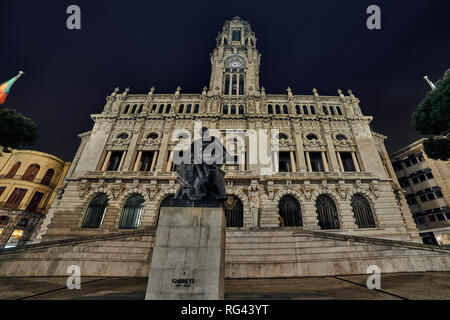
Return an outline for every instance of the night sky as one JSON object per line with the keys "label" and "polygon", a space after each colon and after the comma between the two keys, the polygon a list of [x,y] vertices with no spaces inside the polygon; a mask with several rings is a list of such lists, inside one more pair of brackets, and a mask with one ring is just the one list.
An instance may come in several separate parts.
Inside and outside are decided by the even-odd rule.
{"label": "night sky", "polygon": [[[450,67],[450,5],[448,0],[334,1],[210,1],[89,1],[46,1],[0,0],[0,82],[8,80],[23,69],[26,73],[14,86],[4,107],[13,108],[37,122],[40,137],[37,143],[29,148],[54,154],[71,162],[80,143],[77,134],[90,130],[93,124],[89,115],[103,111],[105,99],[117,85],[122,90],[129,85],[132,93],[146,93],[153,84],[157,93],[173,93],[179,84],[183,87],[182,93],[201,93],[202,87],[209,84],[210,68],[209,54],[215,46],[215,39],[225,20],[238,16],[249,21],[258,39],[257,48],[262,55],[260,81],[268,93],[285,93],[289,85],[295,94],[311,94],[314,87],[323,95],[336,95],[339,87],[345,92],[350,88],[361,101],[360,105],[364,114],[373,116],[372,129],[388,136],[386,143],[390,153],[421,137],[410,127],[410,115],[429,89],[422,76],[427,75],[434,81],[442,77],[445,70]],[[72,4],[80,5],[82,14],[82,31],[69,31],[66,27],[66,8]],[[380,5],[382,14],[382,30],[371,31],[366,28],[366,8],[372,4]]]}

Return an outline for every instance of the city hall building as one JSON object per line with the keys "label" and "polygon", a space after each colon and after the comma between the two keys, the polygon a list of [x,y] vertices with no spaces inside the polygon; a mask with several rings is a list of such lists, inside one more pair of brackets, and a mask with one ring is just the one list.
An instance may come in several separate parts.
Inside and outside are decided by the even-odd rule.
{"label": "city hall building", "polygon": [[[248,22],[236,17],[226,22],[216,39],[217,45],[211,53],[211,73],[209,87],[197,93],[184,93],[179,86],[174,93],[158,94],[153,87],[148,93],[132,94],[128,88],[120,93],[118,88],[108,97],[102,113],[90,115],[95,123],[91,131],[80,134],[81,143],[63,185],[38,234],[34,257],[54,257],[60,254],[65,257],[52,265],[43,258],[41,266],[28,271],[30,275],[47,274],[64,274],[65,263],[78,263],[87,275],[123,275],[148,276],[151,254],[161,205],[173,197],[178,187],[174,151],[184,140],[189,144],[194,137],[197,122],[224,137],[227,150],[235,149],[235,163],[227,163],[224,167],[228,198],[224,205],[227,223],[226,254],[226,276],[230,278],[275,277],[364,273],[369,265],[376,264],[385,272],[429,270],[442,270],[449,267],[450,257],[444,249],[432,249],[422,244],[415,224],[383,143],[386,137],[370,129],[372,117],[363,114],[359,99],[349,90],[347,95],[338,89],[336,96],[322,96],[315,88],[311,95],[296,95],[289,87],[285,92],[274,94],[266,92],[260,83],[259,75],[261,56],[257,49],[257,39]],[[251,162],[250,139],[247,134],[244,142],[231,145],[225,134],[231,129],[237,131],[278,131],[267,141],[278,144],[278,152],[271,157],[273,172],[265,175],[256,164]],[[13,262],[9,263],[0,255],[0,272],[12,276],[15,271]]]}

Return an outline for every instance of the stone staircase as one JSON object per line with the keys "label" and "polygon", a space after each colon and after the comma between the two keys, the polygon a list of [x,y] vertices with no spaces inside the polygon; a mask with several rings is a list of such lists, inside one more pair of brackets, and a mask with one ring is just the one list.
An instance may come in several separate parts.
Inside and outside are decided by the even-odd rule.
{"label": "stone staircase", "polygon": [[138,231],[114,233],[106,235],[82,237],[80,238],[52,241],[11,249],[0,251],[0,277],[31,276],[68,276],[66,270],[71,264],[80,266],[82,276],[116,276],[139,277],[148,277],[152,251],[154,245],[155,231],[151,230]]}
{"label": "stone staircase", "polygon": [[281,230],[269,230],[231,231],[227,232],[226,257],[226,278],[272,278],[366,274],[368,266],[375,265],[384,273],[430,271],[450,271],[450,250],[434,246],[400,241],[336,234],[318,231],[310,231],[297,228],[288,228]]}
{"label": "stone staircase", "polygon": [[[300,228],[263,228],[254,230],[232,229],[227,230],[226,255],[226,278],[238,279],[247,278],[276,278],[366,274],[368,266],[377,265],[383,273],[435,271],[450,271],[450,250],[434,246],[408,242],[304,230]],[[155,238],[155,228],[142,230],[45,242],[26,246],[19,248],[0,251],[0,277],[51,276],[67,276],[66,271],[69,265],[79,265],[83,276],[148,277]]]}

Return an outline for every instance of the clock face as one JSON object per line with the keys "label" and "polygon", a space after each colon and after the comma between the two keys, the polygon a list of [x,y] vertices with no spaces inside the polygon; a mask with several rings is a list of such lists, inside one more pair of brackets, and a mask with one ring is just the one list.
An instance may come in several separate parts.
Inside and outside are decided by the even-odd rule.
{"label": "clock face", "polygon": [[245,62],[244,58],[238,55],[233,55],[229,57],[228,57],[225,62],[225,66],[228,68],[241,68],[245,67]]}

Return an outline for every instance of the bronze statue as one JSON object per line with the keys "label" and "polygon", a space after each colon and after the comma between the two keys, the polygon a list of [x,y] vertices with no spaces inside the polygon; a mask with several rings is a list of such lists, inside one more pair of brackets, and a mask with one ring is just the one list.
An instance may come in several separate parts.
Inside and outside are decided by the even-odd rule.
{"label": "bronze statue", "polygon": [[194,141],[186,152],[188,152],[190,161],[183,162],[177,167],[179,188],[176,193],[172,204],[178,206],[219,206],[221,202],[225,200],[227,196],[225,187],[224,172],[221,168],[226,160],[226,149],[218,139],[210,136],[207,127],[201,128],[201,139]]}

